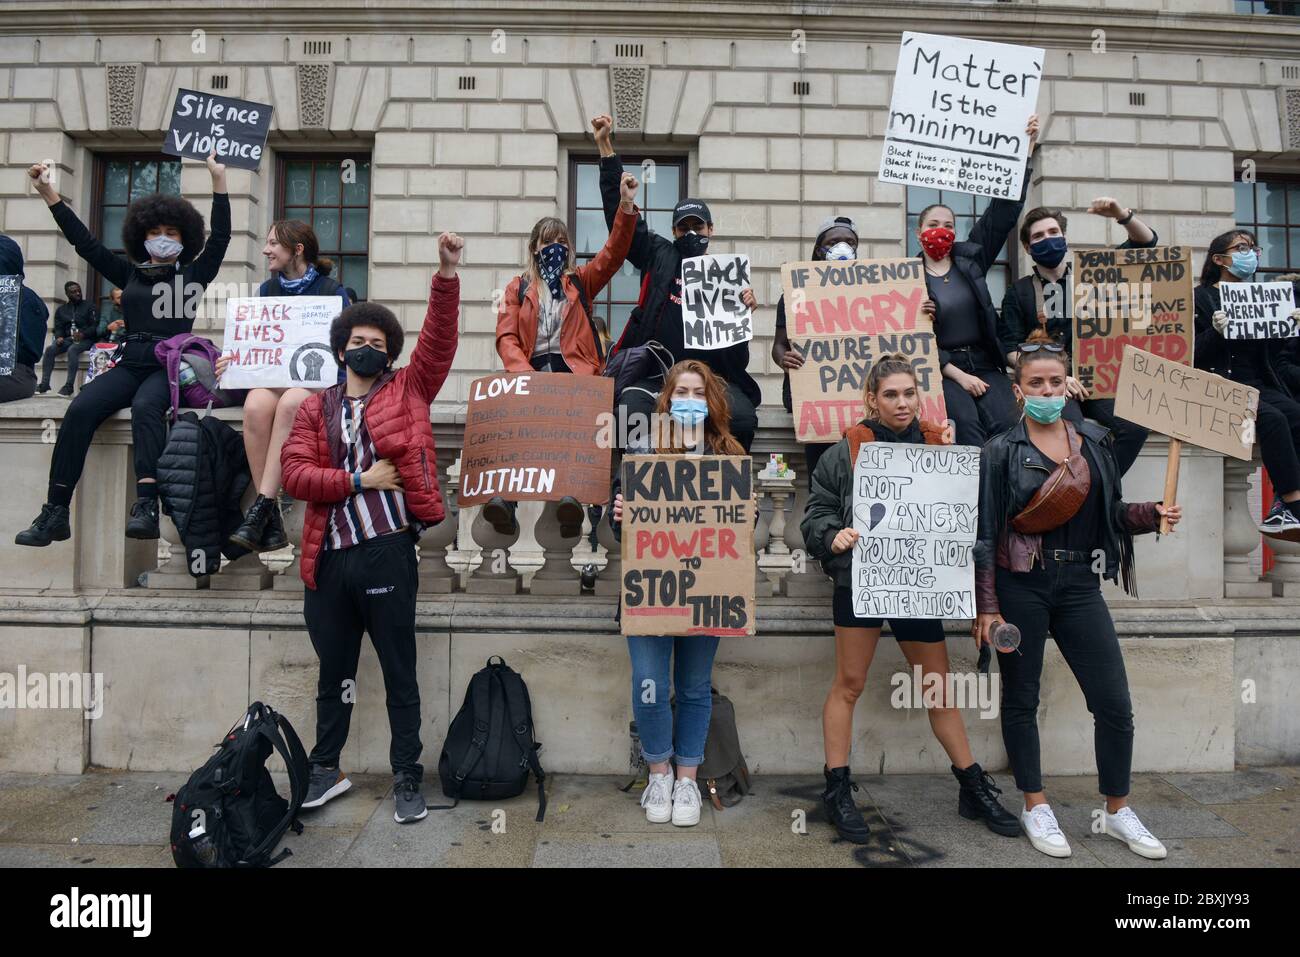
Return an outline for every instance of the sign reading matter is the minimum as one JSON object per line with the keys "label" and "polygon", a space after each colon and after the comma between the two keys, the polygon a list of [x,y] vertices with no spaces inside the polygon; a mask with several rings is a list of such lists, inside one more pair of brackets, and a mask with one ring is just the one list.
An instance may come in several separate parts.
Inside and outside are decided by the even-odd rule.
{"label": "sign reading matter is the minimum", "polygon": [[860,533],[851,556],[854,610],[859,617],[899,619],[970,619],[975,617],[973,549],[977,531],[980,463],[980,449],[972,446],[932,446],[872,442],[861,445],[853,476],[853,528]]}
{"label": "sign reading matter is the minimum", "polygon": [[754,635],[755,580],[753,474],[749,456],[628,455],[622,462],[622,571],[621,628],[625,635]]}
{"label": "sign reading matter is the minimum", "polygon": [[1291,282],[1235,283],[1221,282],[1218,287],[1221,298],[1221,308],[1228,320],[1224,330],[1224,337],[1228,339],[1260,339],[1300,337],[1300,325],[1292,316],[1296,309],[1294,287]]}
{"label": "sign reading matter is the minimum", "polygon": [[1035,110],[1045,53],[1042,49],[912,32],[902,34],[879,173],[880,181],[950,190],[1013,200],[1020,198],[1029,149],[1026,127]]}

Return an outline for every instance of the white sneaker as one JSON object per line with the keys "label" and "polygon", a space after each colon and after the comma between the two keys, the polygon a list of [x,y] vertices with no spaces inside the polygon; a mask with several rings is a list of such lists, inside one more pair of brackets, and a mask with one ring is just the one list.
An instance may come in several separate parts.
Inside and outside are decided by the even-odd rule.
{"label": "white sneaker", "polygon": [[696,780],[684,777],[677,779],[673,787],[671,821],[676,826],[685,827],[694,826],[700,821],[702,799]]}
{"label": "white sneaker", "polygon": [[640,803],[646,811],[647,820],[652,823],[667,823],[673,816],[672,794],[674,777],[671,771],[665,774],[650,773],[647,786],[643,791]]}
{"label": "white sneaker", "polygon": [[1104,829],[1105,833],[1119,840],[1124,841],[1133,852],[1146,859],[1159,860],[1166,858],[1167,850],[1163,844],[1150,833],[1130,807],[1126,806],[1114,814],[1104,811]]}
{"label": "white sneaker", "polygon": [[1040,804],[1031,809],[1022,810],[1020,818],[1022,827],[1034,848],[1049,856],[1063,858],[1072,856],[1072,850],[1058,824],[1049,804]]}

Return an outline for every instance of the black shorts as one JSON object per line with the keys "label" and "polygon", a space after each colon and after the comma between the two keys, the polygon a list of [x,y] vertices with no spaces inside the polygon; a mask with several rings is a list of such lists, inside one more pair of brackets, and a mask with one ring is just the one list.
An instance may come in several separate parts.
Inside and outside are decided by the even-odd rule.
{"label": "black shorts", "polygon": [[[912,641],[930,643],[943,642],[945,638],[942,621],[935,619],[890,619],[891,632],[897,641]],[[884,618],[860,618],[855,614],[851,587],[835,587],[833,595],[833,622],[838,627],[861,628],[881,628]]]}

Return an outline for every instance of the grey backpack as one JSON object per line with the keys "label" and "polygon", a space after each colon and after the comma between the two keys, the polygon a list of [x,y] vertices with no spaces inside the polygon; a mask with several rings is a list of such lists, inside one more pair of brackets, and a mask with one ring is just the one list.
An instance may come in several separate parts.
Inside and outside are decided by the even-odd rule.
{"label": "grey backpack", "polygon": [[[735,805],[752,790],[750,775],[738,738],[734,706],[731,700],[713,688],[710,724],[704,752],[704,759],[698,770],[697,780],[703,795],[719,810]],[[675,696],[671,703],[675,711]]]}

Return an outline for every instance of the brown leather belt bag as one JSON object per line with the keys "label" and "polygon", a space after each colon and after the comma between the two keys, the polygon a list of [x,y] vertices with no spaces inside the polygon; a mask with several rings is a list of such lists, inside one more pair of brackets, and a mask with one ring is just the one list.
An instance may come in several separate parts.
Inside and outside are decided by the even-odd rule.
{"label": "brown leather belt bag", "polygon": [[1042,484],[1025,508],[1011,520],[1012,527],[1021,534],[1041,534],[1064,525],[1079,511],[1090,490],[1091,476],[1087,461],[1082,452],[1082,442],[1072,424],[1065,422],[1070,453]]}

